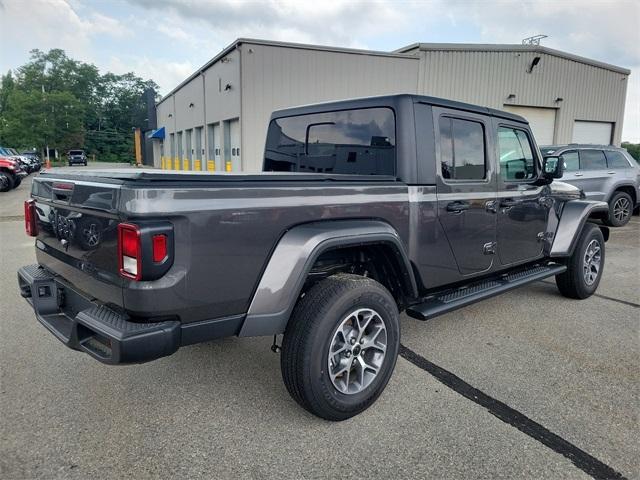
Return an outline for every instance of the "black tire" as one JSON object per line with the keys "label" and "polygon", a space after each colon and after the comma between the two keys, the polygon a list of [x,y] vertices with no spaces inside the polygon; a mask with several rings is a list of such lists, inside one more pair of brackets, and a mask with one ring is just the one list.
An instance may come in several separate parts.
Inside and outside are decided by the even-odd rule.
{"label": "black tire", "polygon": [[633,213],[633,201],[631,197],[627,192],[619,191],[614,193],[613,197],[609,200],[609,216],[605,223],[610,226],[615,227],[620,227],[626,225],[629,221]]}
{"label": "black tire", "polygon": [[22,179],[19,177],[15,177],[14,179],[13,188],[18,188],[16,187],[20,186]]}
{"label": "black tire", "polygon": [[[313,286],[296,304],[285,333],[282,345],[281,366],[282,376],[287,389],[296,402],[313,414],[327,420],[342,421],[362,412],[375,402],[386,386],[393,372],[397,358],[400,340],[399,314],[395,301],[387,289],[372,279],[355,275],[340,274],[329,277]],[[376,374],[367,386],[354,393],[344,393],[338,390],[329,375],[329,349],[339,327],[358,309],[370,309],[379,315],[375,321],[383,321],[385,329],[386,351]],[[362,352],[362,362],[372,350],[360,350],[357,341],[353,349],[353,358],[339,355],[340,361],[344,360],[350,365],[355,365],[356,357]],[[347,391],[349,382],[347,375]]]}
{"label": "black tire", "polygon": [[14,185],[14,180],[12,175],[8,173],[0,171],[0,192],[4,192],[8,191],[12,189]]}
{"label": "black tire", "polygon": [[[567,271],[555,277],[557,286],[562,295],[569,298],[580,299],[585,299],[592,295],[597,289],[603,273],[605,261],[605,244],[603,235],[600,229],[595,224],[586,223],[581,233],[577,244],[573,253],[567,262]],[[592,242],[596,242],[600,250],[599,267],[591,283],[589,283],[585,277],[585,270],[587,261],[585,257],[587,250],[592,244]],[[593,267],[589,265],[589,271],[593,273]]]}

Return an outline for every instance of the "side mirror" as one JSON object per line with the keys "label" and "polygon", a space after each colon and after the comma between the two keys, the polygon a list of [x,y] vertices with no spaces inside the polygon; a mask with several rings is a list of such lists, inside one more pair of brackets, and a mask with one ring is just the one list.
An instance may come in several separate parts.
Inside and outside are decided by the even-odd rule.
{"label": "side mirror", "polygon": [[551,180],[558,178],[562,178],[564,170],[564,163],[559,157],[555,156],[548,156],[543,159],[543,176]]}

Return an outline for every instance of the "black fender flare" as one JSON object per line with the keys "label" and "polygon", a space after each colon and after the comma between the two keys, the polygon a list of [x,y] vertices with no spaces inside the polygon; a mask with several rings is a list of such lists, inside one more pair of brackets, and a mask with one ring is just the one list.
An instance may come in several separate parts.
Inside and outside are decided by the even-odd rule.
{"label": "black fender flare", "polygon": [[[550,250],[549,257],[567,257],[572,255],[574,249],[579,236],[584,226],[588,219],[592,214],[601,212],[608,215],[609,207],[607,202],[582,200],[571,200],[564,203],[559,221]],[[607,230],[603,232],[606,240],[608,237],[608,231],[607,227],[599,227]]]}
{"label": "black fender flare", "polygon": [[309,223],[292,228],[284,234],[273,251],[256,289],[240,332],[238,336],[252,336],[275,335],[284,332],[292,311],[297,301],[307,276],[318,257],[324,252],[332,248],[376,244],[386,244],[392,246],[403,269],[403,283],[413,297],[418,295],[417,285],[409,259],[404,246],[396,230],[390,225],[384,222],[375,220],[337,220],[331,221]]}

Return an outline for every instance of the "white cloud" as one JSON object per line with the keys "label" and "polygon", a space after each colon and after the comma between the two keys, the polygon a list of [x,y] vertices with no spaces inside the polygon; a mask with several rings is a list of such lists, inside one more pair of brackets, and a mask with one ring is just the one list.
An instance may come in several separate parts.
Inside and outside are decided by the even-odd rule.
{"label": "white cloud", "polygon": [[110,71],[117,74],[122,74],[133,71],[135,74],[144,79],[153,79],[160,87],[160,93],[167,93],[195,71],[197,66],[188,61],[182,62],[175,62],[151,58],[145,56],[119,55],[117,56],[112,56],[105,68]]}
{"label": "white cloud", "polygon": [[90,61],[94,58],[92,47],[92,39],[100,36],[123,37],[131,34],[130,30],[118,20],[112,17],[95,12],[85,18],[80,17],[69,2],[62,0],[32,0],[28,2],[17,0],[2,0],[2,15],[0,15],[0,27],[3,39],[0,56],[11,59],[10,50],[17,45],[46,50],[53,48],[61,48],[74,58]]}

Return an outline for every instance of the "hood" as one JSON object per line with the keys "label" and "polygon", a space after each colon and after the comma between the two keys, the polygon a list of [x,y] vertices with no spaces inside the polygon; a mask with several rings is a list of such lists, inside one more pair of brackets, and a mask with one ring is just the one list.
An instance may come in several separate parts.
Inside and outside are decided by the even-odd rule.
{"label": "hood", "polygon": [[549,185],[550,193],[553,197],[564,200],[568,200],[579,199],[584,198],[584,194],[582,190],[575,186],[565,182],[555,180]]}

